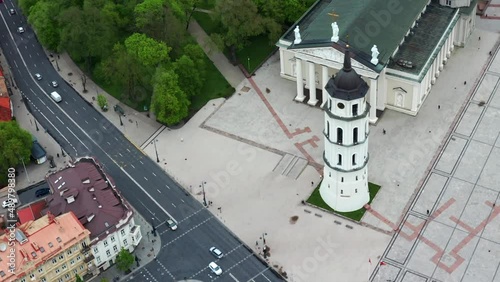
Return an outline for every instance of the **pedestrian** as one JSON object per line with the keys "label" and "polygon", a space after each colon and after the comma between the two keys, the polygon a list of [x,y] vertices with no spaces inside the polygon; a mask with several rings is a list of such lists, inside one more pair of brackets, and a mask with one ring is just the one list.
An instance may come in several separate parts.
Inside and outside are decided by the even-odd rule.
{"label": "pedestrian", "polygon": [[311,182],[312,188],[314,186],[314,182],[313,181]]}
{"label": "pedestrian", "polygon": [[492,54],[492,52],[490,50],[489,53],[490,57]]}
{"label": "pedestrian", "polygon": [[431,214],[430,213],[429,209],[428,211],[427,209],[427,215]]}
{"label": "pedestrian", "polygon": [[256,241],[256,246],[258,246],[258,241]]}
{"label": "pedestrian", "polygon": [[383,130],[383,134],[385,135],[386,134],[386,130],[384,128]]}
{"label": "pedestrian", "polygon": [[466,83],[468,82],[464,81],[464,85],[468,84]]}
{"label": "pedestrian", "polygon": [[440,105],[438,105],[438,109],[440,109]]}
{"label": "pedestrian", "polygon": [[481,38],[481,37],[478,38],[480,42]]}

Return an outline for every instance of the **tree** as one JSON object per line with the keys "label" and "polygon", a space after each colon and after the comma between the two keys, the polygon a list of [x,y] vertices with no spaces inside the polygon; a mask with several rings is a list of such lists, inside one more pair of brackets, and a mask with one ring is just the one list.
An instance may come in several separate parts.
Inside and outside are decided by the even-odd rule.
{"label": "tree", "polygon": [[83,89],[83,93],[87,93],[86,85],[87,79],[87,75],[86,77],[85,73],[82,72],[80,75],[82,83]]}
{"label": "tree", "polygon": [[98,94],[97,97],[97,101],[99,106],[102,110],[106,110],[104,109],[107,108],[107,101],[105,96],[101,94]]}
{"label": "tree", "polygon": [[29,14],[30,10],[30,8],[34,6],[36,3],[40,1],[41,0],[19,0],[18,3],[18,4],[21,9],[26,15]]}
{"label": "tree", "polygon": [[127,250],[128,249],[122,248],[120,252],[118,254],[116,258],[116,264],[118,269],[122,271],[128,271],[133,264],[134,260],[134,256]]}
{"label": "tree", "polygon": [[257,6],[250,0],[221,0],[216,3],[212,17],[215,21],[220,21],[225,32],[217,34],[213,34],[212,38],[219,47],[228,47],[231,55],[231,59],[233,63],[237,63],[236,54],[236,50],[240,49],[246,45],[249,37],[260,35],[265,31],[263,17],[258,14]]}
{"label": "tree", "polygon": [[126,39],[124,44],[128,54],[134,57],[139,62],[146,67],[155,66],[169,61],[169,53],[171,49],[165,43],[157,41],[153,39],[148,37],[144,34],[134,33]]}
{"label": "tree", "polygon": [[183,54],[174,64],[175,73],[177,74],[178,78],[178,83],[180,87],[184,91],[188,98],[190,98],[200,93],[201,88],[203,85],[205,80],[204,73],[200,72],[193,60],[189,57]]}
{"label": "tree", "polygon": [[188,115],[188,107],[190,103],[186,95],[179,86],[178,77],[172,69],[159,68],[156,75],[151,105],[151,109],[155,114],[158,121],[170,125],[175,124],[179,122]]}
{"label": "tree", "polygon": [[20,127],[16,121],[12,121],[8,122],[0,122],[0,144],[2,144],[0,147],[0,186],[7,184],[7,170],[12,167],[14,168],[23,162],[29,162],[31,153],[32,141],[32,137],[30,133]]}
{"label": "tree", "polygon": [[75,276],[76,279],[75,282],[84,282],[84,281],[77,273]]}
{"label": "tree", "polygon": [[60,9],[56,2],[39,1],[29,9],[28,21],[36,31],[39,41],[50,50],[55,51],[60,43],[59,27],[56,19]]}

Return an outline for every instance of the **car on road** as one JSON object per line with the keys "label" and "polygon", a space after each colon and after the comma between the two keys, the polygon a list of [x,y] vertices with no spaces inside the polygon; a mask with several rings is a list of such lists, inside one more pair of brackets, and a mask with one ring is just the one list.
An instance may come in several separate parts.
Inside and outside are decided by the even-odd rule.
{"label": "car on road", "polygon": [[39,198],[40,197],[42,197],[49,194],[50,193],[50,189],[48,188],[42,188],[37,190],[36,189],[35,196]]}
{"label": "car on road", "polygon": [[222,270],[215,262],[211,262],[208,267],[209,267],[209,268],[213,273],[217,275],[221,275],[222,274]]}
{"label": "car on road", "polygon": [[24,33],[24,31],[25,31],[23,27],[18,27],[17,32],[20,33]]}
{"label": "car on road", "polygon": [[58,88],[58,83],[56,81],[52,81],[51,83],[52,87],[56,88],[57,86]]}
{"label": "car on road", "polygon": [[214,255],[216,258],[221,259],[223,257],[223,253],[217,248],[216,247],[212,247],[209,249],[213,256]]}
{"label": "car on road", "polygon": [[39,73],[35,73],[35,75],[34,75],[37,80],[41,80],[42,78],[42,77]]}
{"label": "car on road", "polygon": [[175,231],[177,229],[177,225],[172,219],[168,219],[166,222],[169,228],[173,231]]}
{"label": "car on road", "polygon": [[12,204],[15,205],[19,202],[18,201],[16,198],[10,198],[8,199],[3,201],[2,206],[4,208],[10,207]]}
{"label": "car on road", "polygon": [[9,9],[10,16],[11,15],[12,15],[16,14],[16,10],[14,9]]}

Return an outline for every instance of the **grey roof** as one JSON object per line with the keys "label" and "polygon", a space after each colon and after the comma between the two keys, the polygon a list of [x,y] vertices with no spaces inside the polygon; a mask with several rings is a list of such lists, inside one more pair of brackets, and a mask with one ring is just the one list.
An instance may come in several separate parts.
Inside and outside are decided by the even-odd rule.
{"label": "grey roof", "polygon": [[[43,213],[50,211],[55,216],[72,211],[79,220],[91,233],[90,237],[93,239],[106,231],[113,232],[116,230],[116,224],[121,220],[127,218],[127,212],[130,211],[128,205],[120,195],[118,191],[111,186],[107,179],[111,182],[113,180],[108,176],[106,176],[100,166],[91,158],[81,158],[74,165],[54,173],[47,176],[47,181],[54,193],[47,198],[48,207]],[[69,203],[67,199],[71,199],[72,196],[74,201]]]}

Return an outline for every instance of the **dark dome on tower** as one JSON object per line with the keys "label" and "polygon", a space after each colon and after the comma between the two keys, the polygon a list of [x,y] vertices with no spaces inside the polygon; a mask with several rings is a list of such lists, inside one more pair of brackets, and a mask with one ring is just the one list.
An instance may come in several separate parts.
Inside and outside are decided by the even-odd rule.
{"label": "dark dome on tower", "polygon": [[344,64],[342,69],[333,77],[329,81],[325,87],[325,89],[331,97],[339,99],[349,100],[358,99],[365,96],[369,88],[366,82],[356,72],[351,66],[350,54],[349,50],[349,46],[347,46],[344,57]]}

